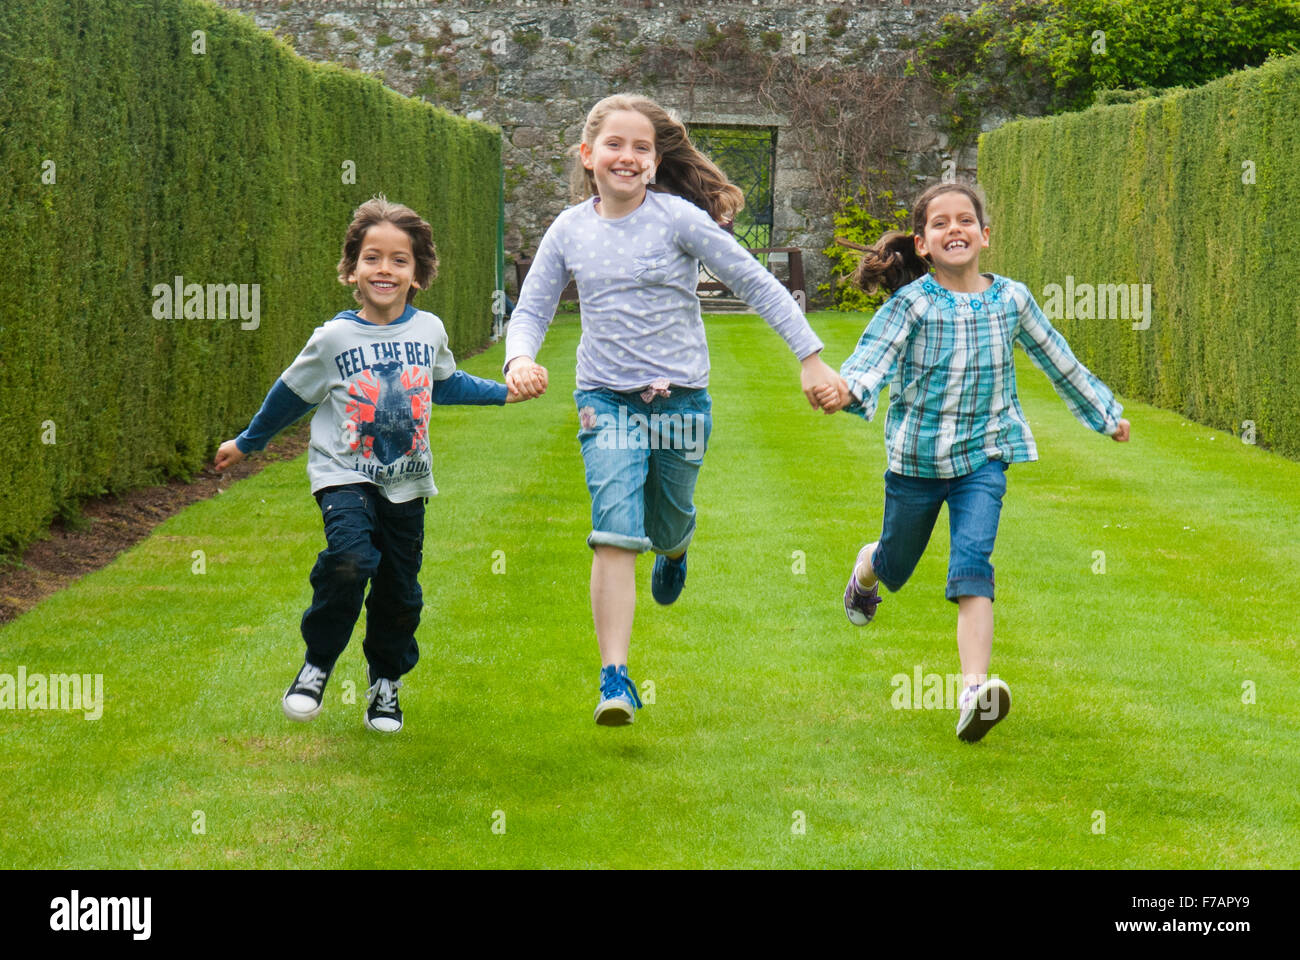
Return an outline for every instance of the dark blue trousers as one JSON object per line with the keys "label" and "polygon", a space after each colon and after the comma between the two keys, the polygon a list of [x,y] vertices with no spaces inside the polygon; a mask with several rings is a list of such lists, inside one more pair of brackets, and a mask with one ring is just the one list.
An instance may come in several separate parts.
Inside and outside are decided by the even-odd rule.
{"label": "dark blue trousers", "polygon": [[[322,512],[327,548],[319,554],[310,576],[314,599],[302,618],[302,634],[307,646],[306,660],[318,668],[330,670],[348,643],[365,599],[366,629],[363,649],[373,681],[382,678],[396,680],[415,666],[420,653],[414,636],[422,610],[422,593],[418,578],[422,560],[425,502],[424,497],[398,504],[389,502],[374,484],[361,483],[325,488],[315,494]],[[370,583],[369,597],[365,597],[366,582]]]}

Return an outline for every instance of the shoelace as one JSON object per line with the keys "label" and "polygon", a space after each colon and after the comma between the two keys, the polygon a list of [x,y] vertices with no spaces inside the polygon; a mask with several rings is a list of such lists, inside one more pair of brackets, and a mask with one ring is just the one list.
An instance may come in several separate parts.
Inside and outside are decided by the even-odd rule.
{"label": "shoelace", "polygon": [[602,687],[602,698],[609,699],[627,693],[637,708],[642,708],[643,705],[639,696],[635,683],[627,676],[616,673],[605,677]]}
{"label": "shoelace", "polygon": [[297,682],[299,688],[318,694],[322,693],[324,680],[328,677],[327,672],[306,663],[300,673]]}
{"label": "shoelace", "polygon": [[855,579],[853,586],[853,591],[854,605],[861,609],[865,607],[864,612],[873,615],[875,610],[884,599],[878,592],[874,595],[869,591],[862,591]]}
{"label": "shoelace", "polygon": [[382,678],[367,690],[368,701],[373,705],[378,698],[376,710],[380,712],[396,713],[397,701],[395,691],[403,685],[401,681],[392,681]]}

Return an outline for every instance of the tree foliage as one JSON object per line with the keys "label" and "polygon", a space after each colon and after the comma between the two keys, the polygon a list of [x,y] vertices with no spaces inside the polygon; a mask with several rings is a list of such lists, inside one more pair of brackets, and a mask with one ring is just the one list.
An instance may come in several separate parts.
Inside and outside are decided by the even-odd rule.
{"label": "tree foliage", "polygon": [[[875,243],[889,230],[908,229],[909,211],[895,204],[893,191],[882,191],[872,196],[867,190],[860,190],[857,195],[843,198],[840,208],[834,217],[835,237],[864,246]],[[833,297],[833,309],[846,311],[873,312],[888,298],[888,294],[878,291],[874,294],[866,294],[851,282],[850,278],[858,265],[860,254],[849,247],[833,242],[822,251],[832,262],[832,281],[819,286],[819,295]],[[878,217],[871,212],[873,208],[887,209],[897,207],[886,216]]]}
{"label": "tree foliage", "polygon": [[917,66],[953,98],[950,124],[959,141],[973,140],[980,114],[994,107],[1016,114],[1057,113],[1092,105],[1099,91],[1198,86],[1239,69],[1262,64],[1270,55],[1300,50],[1300,0],[988,0],[968,16],[951,15],[943,19],[940,35],[918,50]]}

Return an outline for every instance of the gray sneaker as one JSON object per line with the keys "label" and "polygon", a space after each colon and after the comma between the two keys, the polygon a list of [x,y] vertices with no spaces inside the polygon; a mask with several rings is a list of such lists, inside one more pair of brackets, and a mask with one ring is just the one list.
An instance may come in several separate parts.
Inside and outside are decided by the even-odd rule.
{"label": "gray sneaker", "polygon": [[965,742],[973,743],[979,740],[1010,711],[1011,697],[1008,686],[1000,679],[992,678],[977,686],[967,688],[963,693],[959,702],[960,714],[956,729],[957,737]]}
{"label": "gray sneaker", "polygon": [[866,625],[873,619],[878,605],[882,602],[879,592],[879,580],[869,591],[863,592],[858,588],[856,581],[856,571],[864,553],[870,545],[866,545],[859,553],[844,593],[844,608],[850,623],[859,626]]}

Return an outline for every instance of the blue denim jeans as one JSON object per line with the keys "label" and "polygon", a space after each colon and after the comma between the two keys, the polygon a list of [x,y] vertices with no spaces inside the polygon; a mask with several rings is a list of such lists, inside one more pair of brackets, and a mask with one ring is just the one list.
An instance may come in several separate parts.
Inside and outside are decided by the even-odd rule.
{"label": "blue denim jeans", "polygon": [[676,553],[688,546],[695,529],[694,488],[711,429],[711,400],[706,390],[671,387],[671,396],[644,401],[639,394],[602,389],[574,392],[579,415],[579,434],[588,487],[592,500],[592,531],[587,540],[589,546],[610,545],[638,552]]}
{"label": "blue denim jeans", "polygon": [[950,550],[946,597],[955,602],[960,596],[982,596],[994,599],[994,569],[990,561],[994,546],[1006,484],[1006,464],[997,459],[960,478],[936,479],[903,476],[887,471],[884,476],[886,489],[882,535],[870,561],[877,576],[892,592],[900,589],[911,576],[930,539],[942,503],[949,504]]}
{"label": "blue denim jeans", "polygon": [[397,504],[389,502],[374,484],[360,483],[324,488],[315,495],[322,511],[327,547],[319,555],[310,576],[314,599],[302,618],[302,634],[307,646],[307,661],[329,671],[346,646],[359,616],[367,582],[371,590],[365,600],[367,616],[363,649],[373,679],[397,679],[414,667],[420,656],[414,634],[420,620],[423,598],[418,576],[422,561],[425,503],[424,497]]}

